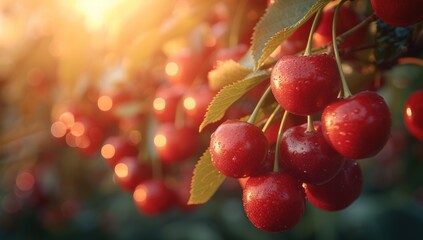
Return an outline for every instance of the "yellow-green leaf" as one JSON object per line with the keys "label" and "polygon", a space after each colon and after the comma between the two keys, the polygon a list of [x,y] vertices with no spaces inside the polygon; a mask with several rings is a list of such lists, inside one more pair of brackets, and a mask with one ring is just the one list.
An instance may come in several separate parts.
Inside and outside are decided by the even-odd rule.
{"label": "yellow-green leaf", "polygon": [[241,79],[242,79],[252,72],[252,70],[244,67],[239,64],[239,63],[232,60],[227,60],[229,61],[219,62],[217,68],[209,72],[208,77],[209,85],[210,89],[215,90],[219,90],[223,87]]}
{"label": "yellow-green leaf", "polygon": [[201,204],[207,202],[214,194],[223,182],[226,177],[218,171],[212,164],[210,151],[206,150],[203,155],[199,160],[196,165],[194,171],[191,184],[190,197],[187,204]]}
{"label": "yellow-green leaf", "polygon": [[249,74],[244,78],[222,88],[213,99],[209,105],[204,119],[199,128],[199,132],[200,131],[209,124],[219,121],[224,115],[226,111],[229,107],[246,93],[250,90],[256,86],[265,79],[270,76],[270,72],[267,70],[260,70]]}
{"label": "yellow-green leaf", "polygon": [[256,69],[265,63],[266,60],[276,48],[296,30],[300,26],[304,23],[316,12],[327,4],[331,0],[280,0],[270,5],[266,12],[257,24],[253,35],[252,46],[252,53],[255,63]]}

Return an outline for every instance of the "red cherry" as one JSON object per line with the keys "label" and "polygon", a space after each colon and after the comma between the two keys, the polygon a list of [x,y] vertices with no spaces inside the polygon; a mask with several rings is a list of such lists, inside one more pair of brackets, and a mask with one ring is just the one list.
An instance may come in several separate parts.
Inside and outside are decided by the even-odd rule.
{"label": "red cherry", "polygon": [[[276,144],[277,139],[280,125],[281,121],[276,121],[271,124],[270,124],[265,133],[265,135],[268,141],[270,146]],[[306,122],[306,118],[302,116],[292,115],[291,113],[286,120],[284,128],[282,130],[283,132],[287,129],[297,125],[300,125]]]}
{"label": "red cherry", "polygon": [[173,191],[161,180],[156,179],[152,179],[143,182],[137,186],[133,194],[134,201],[140,212],[141,212],[147,215],[155,215],[166,212],[168,210],[173,206],[175,195]]}
{"label": "red cherry", "polygon": [[216,95],[216,92],[211,90],[207,85],[200,85],[200,86],[189,91],[183,96],[183,102],[184,112],[186,116],[186,124],[194,128],[198,128],[202,122],[207,111],[207,109],[214,96]]}
{"label": "red cherry", "polygon": [[125,190],[130,192],[134,191],[137,185],[148,179],[152,178],[151,166],[145,163],[140,161],[137,157],[124,157],[119,160],[114,168],[114,174],[116,182]]}
{"label": "red cherry", "polygon": [[134,157],[138,155],[138,147],[134,144],[127,138],[123,136],[113,136],[106,139],[101,151],[102,156],[104,157],[112,168],[114,168],[117,163],[118,163],[120,159],[127,156],[132,157]]}
{"label": "red cherry", "polygon": [[[268,154],[266,160],[262,162],[258,168],[250,175],[252,176],[257,176],[265,174],[273,171],[275,159],[275,149],[273,148],[268,151]],[[238,178],[239,183],[242,188],[245,188],[246,183],[250,177],[245,177],[243,178]]]}
{"label": "red cherry", "polygon": [[203,58],[201,54],[197,54],[191,48],[183,49],[174,55],[170,57],[166,65],[166,77],[169,83],[173,85],[181,85],[190,86],[199,75],[201,68],[195,63],[203,62]]}
{"label": "red cherry", "polygon": [[248,218],[253,224],[256,227],[262,230],[271,232],[284,231],[291,229],[296,225],[304,214],[305,206],[305,197],[304,190],[296,179],[288,175],[279,173],[272,172],[261,176],[251,177],[247,182],[243,192],[243,201],[244,209]]}
{"label": "red cherry", "polygon": [[183,95],[187,91],[186,87],[177,85],[161,85],[156,91],[155,97],[153,101],[153,112],[155,117],[160,123],[171,122],[175,122],[175,118],[177,110]]}
{"label": "red cherry", "polygon": [[197,152],[198,148],[199,140],[199,136],[198,132],[194,129],[187,127],[177,127],[171,123],[165,123],[158,126],[154,138],[154,146],[161,161],[168,164],[179,162],[183,161],[190,157]]}
{"label": "red cherry", "polygon": [[315,131],[307,131],[307,124],[290,128],[284,132],[279,146],[280,152],[280,157],[281,165],[287,167],[288,172],[302,182],[316,184],[321,184],[327,182],[337,174],[341,168],[344,162],[344,158],[331,147],[325,140],[321,131],[321,123],[316,121],[314,123]]}
{"label": "red cherry", "polygon": [[339,100],[327,106],[322,114],[322,131],[324,136],[334,149],[347,158],[356,159],[360,159],[373,156],[381,150],[389,138],[391,126],[391,116],[390,111],[383,98],[374,92],[368,91],[364,91],[348,98]]}
{"label": "red cherry", "polygon": [[334,58],[325,54],[302,56],[284,56],[279,59],[272,70],[271,77],[271,87],[273,95],[281,106],[288,111],[298,115],[310,115],[321,111],[328,104],[335,100],[340,90],[340,75]]}
{"label": "red cherry", "polygon": [[423,140],[423,90],[419,90],[410,95],[407,100],[404,109],[404,119],[405,125],[408,130],[412,135],[418,139]]}
{"label": "red cherry", "polygon": [[268,143],[262,131],[256,126],[249,123],[236,120],[227,120],[219,126],[211,136],[210,143],[210,149],[213,165],[223,174],[230,177],[238,178],[250,176],[260,165],[267,158],[268,147]]}
{"label": "red cherry", "polygon": [[[334,16],[335,10],[335,6],[325,9],[322,14],[319,24],[313,36],[313,43],[317,46],[322,46],[332,41],[332,24]],[[361,21],[359,15],[346,5],[343,5],[340,9],[337,25],[336,31],[337,35],[342,34],[356,25]],[[340,46],[341,48],[352,47],[359,44],[363,41],[365,34],[367,29],[363,28],[348,36],[345,40]]]}
{"label": "red cherry", "polygon": [[362,175],[360,166],[355,161],[347,159],[341,170],[332,180],[322,185],[316,185],[308,184],[305,186],[305,190],[308,201],[318,208],[329,211],[336,211],[341,210],[347,207],[359,197],[362,189]]}
{"label": "red cherry", "polygon": [[371,4],[376,15],[384,22],[392,26],[399,27],[403,27],[415,24],[423,21],[422,8],[423,10],[423,1],[419,0],[371,0]]}

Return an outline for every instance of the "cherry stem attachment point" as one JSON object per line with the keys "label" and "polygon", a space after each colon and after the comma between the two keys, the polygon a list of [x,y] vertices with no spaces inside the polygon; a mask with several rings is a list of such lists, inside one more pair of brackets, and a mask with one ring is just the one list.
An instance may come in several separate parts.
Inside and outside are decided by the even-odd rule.
{"label": "cherry stem attachment point", "polygon": [[312,117],[313,116],[309,115],[307,117],[307,127],[306,132],[313,132],[315,131]]}
{"label": "cherry stem attachment point", "polygon": [[270,116],[269,117],[266,121],[264,126],[262,128],[262,132],[266,132],[267,130],[267,129],[272,122],[278,112],[281,108],[281,107],[278,103],[277,105]]}
{"label": "cherry stem attachment point", "polygon": [[352,95],[347,83],[346,80],[342,67],[341,61],[339,53],[337,40],[336,33],[336,28],[338,19],[339,11],[343,4],[346,0],[342,0],[336,7],[335,9],[333,21],[332,26],[332,43],[336,61],[340,75],[342,84],[342,92],[343,92],[342,96],[343,98],[347,98],[351,96]]}
{"label": "cherry stem attachment point", "polygon": [[254,124],[255,121],[257,116],[260,109],[263,104],[264,101],[271,92],[271,88],[269,85],[268,87],[264,93],[261,97],[254,109],[252,113],[247,121],[249,123]]}
{"label": "cherry stem attachment point", "polygon": [[313,35],[317,27],[322,11],[323,8],[320,8],[317,12],[314,18],[310,31],[306,47],[304,54],[304,56],[307,56],[311,54],[312,46]]}
{"label": "cherry stem attachment point", "polygon": [[284,128],[286,121],[287,118],[289,114],[289,112],[285,110],[284,114],[282,118],[281,123],[279,127],[277,139],[276,143],[275,154],[274,166],[273,170],[274,172],[278,172],[279,170],[279,147],[282,135],[282,132]]}

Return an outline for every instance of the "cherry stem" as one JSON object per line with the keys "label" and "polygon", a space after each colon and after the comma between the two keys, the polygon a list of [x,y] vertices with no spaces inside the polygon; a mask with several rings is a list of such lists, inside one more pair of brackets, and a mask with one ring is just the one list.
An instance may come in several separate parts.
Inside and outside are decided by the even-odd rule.
{"label": "cherry stem", "polygon": [[304,56],[307,56],[311,54],[312,46],[313,35],[317,27],[322,11],[323,8],[320,8],[317,12],[314,18],[310,31],[306,47],[304,54]]}
{"label": "cherry stem", "polygon": [[336,35],[336,28],[338,19],[339,11],[343,4],[346,0],[342,0],[336,7],[335,9],[333,21],[332,26],[332,43],[336,61],[340,75],[342,84],[343,98],[347,98],[351,96],[352,95],[350,90],[349,89],[345,76],[343,72],[341,61],[339,53],[337,40]]}
{"label": "cherry stem", "polygon": [[261,97],[254,109],[252,113],[247,121],[249,123],[254,124],[255,121],[257,116],[260,109],[263,104],[264,101],[271,92],[271,88],[269,85],[268,87],[264,93]]}
{"label": "cherry stem", "polygon": [[280,171],[279,170],[279,147],[281,139],[283,129],[285,125],[287,117],[288,117],[289,113],[288,111],[285,111],[281,121],[281,123],[279,127],[277,141],[276,140],[275,154],[275,158],[273,171],[276,172]]}
{"label": "cherry stem", "polygon": [[281,107],[278,103],[277,105],[270,116],[269,117],[265,123],[265,124],[262,128],[262,132],[266,132],[268,127],[269,127],[271,123],[280,109]]}
{"label": "cherry stem", "polygon": [[346,37],[362,28],[362,27],[366,26],[370,23],[377,19],[376,15],[373,12],[373,14],[369,16],[365,19],[356,25],[338,36],[336,39],[339,42],[343,42]]}
{"label": "cherry stem", "polygon": [[315,131],[313,121],[313,119],[311,115],[308,115],[307,118],[307,127],[306,132],[313,132]]}

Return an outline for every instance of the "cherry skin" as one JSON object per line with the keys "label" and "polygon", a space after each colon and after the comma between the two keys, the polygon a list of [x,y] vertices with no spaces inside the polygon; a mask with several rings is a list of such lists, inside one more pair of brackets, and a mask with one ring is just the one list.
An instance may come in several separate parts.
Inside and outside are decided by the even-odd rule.
{"label": "cherry skin", "polygon": [[186,87],[178,85],[163,85],[158,87],[156,91],[154,100],[153,101],[153,112],[155,117],[157,121],[161,123],[170,122],[175,122],[175,118],[177,110],[183,95],[185,94],[187,90]]}
{"label": "cherry skin", "polygon": [[127,138],[123,136],[111,136],[105,140],[104,144],[101,150],[102,155],[107,161],[112,168],[114,168],[117,163],[118,163],[121,158],[128,156],[133,157],[137,156],[139,151],[137,146],[134,144]]}
{"label": "cherry skin", "polygon": [[200,85],[198,87],[186,92],[182,99],[183,103],[184,111],[186,118],[185,120],[187,125],[191,126],[194,128],[198,128],[202,122],[207,111],[207,109],[214,96],[216,95],[216,92],[211,90],[207,85]]}
{"label": "cherry skin", "polygon": [[265,160],[269,149],[267,140],[262,131],[256,126],[249,123],[236,120],[227,120],[219,126],[211,136],[210,143],[210,151],[212,158],[212,164],[223,174],[229,177],[238,178],[250,176]]}
{"label": "cherry skin", "polygon": [[158,126],[154,138],[154,146],[158,155],[160,159],[163,163],[170,164],[180,162],[185,160],[192,156],[198,149],[199,137],[198,133],[195,129],[183,126],[184,127],[177,127],[171,123],[165,123]]}
{"label": "cherry skin", "polygon": [[381,150],[389,138],[391,126],[391,115],[388,107],[383,98],[374,92],[368,91],[364,91],[348,98],[339,100],[327,106],[322,113],[322,131],[325,138],[335,150],[345,157],[353,159],[361,159],[373,156]]}
{"label": "cherry skin", "polygon": [[258,168],[252,173],[250,177],[247,177],[242,178],[238,178],[239,183],[242,188],[245,188],[246,183],[251,176],[257,176],[265,174],[273,171],[275,159],[275,151],[274,147],[268,151],[268,154],[266,160],[262,162]]}
{"label": "cherry skin", "polygon": [[140,161],[137,157],[132,157],[124,157],[118,161],[114,169],[114,174],[115,180],[120,187],[125,190],[131,192],[135,190],[136,186],[146,180],[151,178],[152,176],[151,166],[145,163]]}
{"label": "cherry skin", "polygon": [[294,227],[303,216],[305,208],[305,197],[304,190],[301,185],[296,179],[289,175],[275,172],[271,172],[267,174],[249,178],[243,191],[243,205],[247,216],[254,226],[262,230],[270,232],[285,231]]}
{"label": "cherry skin", "polygon": [[179,85],[190,86],[200,74],[202,69],[198,67],[196,63],[204,61],[203,57],[201,53],[195,53],[191,48],[185,48],[178,52],[174,55],[169,57],[168,61],[166,65],[166,80],[173,85]]}
{"label": "cherry skin", "polygon": [[404,109],[404,119],[405,125],[409,132],[415,137],[420,140],[423,140],[423,90],[419,90],[410,95],[407,100]]}
{"label": "cherry skin", "polygon": [[175,193],[161,180],[155,179],[152,179],[145,181],[137,186],[133,194],[134,201],[139,211],[147,215],[155,215],[163,213],[170,209],[174,204]]}
{"label": "cherry skin", "polygon": [[352,160],[346,159],[341,171],[330,181],[322,185],[305,184],[305,190],[308,201],[316,207],[328,211],[336,211],[344,209],[354,202],[359,196],[362,190],[362,174],[361,169],[357,162]]}
{"label": "cherry skin", "polygon": [[371,0],[371,4],[375,13],[381,20],[389,25],[396,27],[403,27],[415,24],[423,21],[423,15],[420,13],[423,8],[423,2],[420,0]]}
{"label": "cherry skin", "polygon": [[280,158],[281,166],[285,166],[290,174],[295,177],[300,181],[305,183],[320,184],[327,182],[333,178],[340,170],[344,162],[344,158],[329,145],[323,136],[321,129],[321,123],[315,120],[314,125],[314,131],[307,131],[307,124],[293,127],[290,128],[283,133],[279,147]]}
{"label": "cherry skin", "polygon": [[340,89],[340,75],[334,58],[326,54],[318,54],[320,55],[300,56],[284,56],[279,59],[272,70],[271,77],[271,87],[273,95],[281,106],[286,110],[297,115],[310,115],[321,111],[327,105],[335,100]]}
{"label": "cherry skin", "polygon": [[[276,121],[271,124],[270,124],[265,133],[265,135],[269,143],[269,146],[275,145],[277,140],[280,125],[281,121]],[[306,122],[306,118],[302,116],[299,116],[290,114],[286,120],[284,128],[282,129],[283,133],[285,130],[297,125],[300,125]]]}
{"label": "cherry skin", "polygon": [[[332,24],[334,16],[335,10],[335,6],[327,8],[323,11],[319,24],[313,36],[313,43],[318,47],[332,42]],[[342,34],[356,25],[361,21],[359,16],[352,9],[345,5],[340,8],[336,31],[337,35]],[[366,29],[362,28],[345,38],[345,39],[340,45],[339,47],[343,48],[356,46],[362,42],[364,38]]]}

